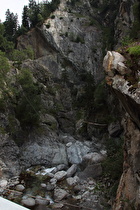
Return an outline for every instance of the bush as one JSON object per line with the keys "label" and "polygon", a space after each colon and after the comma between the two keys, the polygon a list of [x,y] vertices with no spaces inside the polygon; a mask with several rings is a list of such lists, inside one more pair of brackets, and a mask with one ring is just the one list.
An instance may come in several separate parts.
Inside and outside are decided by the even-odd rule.
{"label": "bush", "polygon": [[109,192],[110,196],[114,196],[116,195],[117,187],[119,183],[119,181],[123,171],[123,146],[122,148],[123,143],[123,139],[119,138],[121,139],[108,139],[106,142],[107,153],[107,157],[105,161],[102,163],[104,175],[107,176],[105,175],[109,176],[109,182],[112,183],[110,187]]}
{"label": "bush", "polygon": [[29,46],[28,45],[27,49],[21,50],[23,51],[19,50],[15,50],[17,49],[13,50],[13,51],[9,56],[9,57],[11,60],[21,62],[27,59],[34,59],[34,53],[33,49]]}
{"label": "bush", "polygon": [[20,122],[22,127],[31,127],[35,126],[39,124],[39,112],[41,109],[41,98],[40,96],[41,90],[37,83],[36,84],[33,80],[33,77],[29,69],[23,69],[22,70],[17,78],[19,86],[19,90],[17,94],[16,95],[17,100],[17,104],[15,108],[16,116],[17,118]]}
{"label": "bush", "polygon": [[136,45],[138,46],[133,46],[128,48],[127,51],[128,51],[130,55],[140,56],[140,45]]}

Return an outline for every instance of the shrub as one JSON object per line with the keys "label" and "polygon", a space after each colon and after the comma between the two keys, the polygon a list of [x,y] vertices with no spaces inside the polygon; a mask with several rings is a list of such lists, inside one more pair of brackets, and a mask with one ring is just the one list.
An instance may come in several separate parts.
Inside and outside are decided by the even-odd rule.
{"label": "shrub", "polygon": [[21,51],[22,50],[16,50],[18,49],[13,50],[13,51],[9,56],[9,57],[11,60],[21,62],[27,59],[34,59],[34,53],[33,49],[29,46],[27,48]]}
{"label": "shrub", "polygon": [[130,55],[140,56],[140,45],[136,45],[138,46],[133,46],[128,48],[127,51],[128,51]]}
{"label": "shrub", "polygon": [[46,24],[46,28],[49,29],[50,28],[50,24]]}
{"label": "shrub", "polygon": [[41,90],[38,84],[33,81],[33,77],[29,69],[22,69],[22,70],[18,76],[17,78],[19,86],[19,89],[16,95],[17,100],[17,104],[15,108],[16,116],[17,118],[20,122],[22,127],[31,127],[35,126],[39,124],[39,112],[41,109],[41,101],[40,92]]}
{"label": "shrub", "polygon": [[110,177],[109,180],[110,183],[112,183],[109,190],[109,196],[114,196],[116,195],[117,187],[119,183],[119,181],[123,171],[123,146],[122,148],[123,143],[123,139],[119,138],[121,139],[115,140],[117,139],[111,139],[111,138],[106,141],[107,155],[108,155],[105,161],[102,163],[104,175],[106,176],[106,175]]}
{"label": "shrub", "polygon": [[51,19],[55,19],[55,15],[53,15],[52,14]]}

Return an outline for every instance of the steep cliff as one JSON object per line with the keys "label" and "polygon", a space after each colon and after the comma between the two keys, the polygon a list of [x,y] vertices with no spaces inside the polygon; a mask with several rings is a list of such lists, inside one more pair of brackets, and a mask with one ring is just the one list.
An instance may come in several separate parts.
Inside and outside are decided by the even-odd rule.
{"label": "steep cliff", "polygon": [[[6,97],[5,108],[2,105],[0,117],[0,175],[4,177],[11,177],[19,174],[24,169],[36,165],[44,165],[48,167],[55,166],[62,164],[66,166],[74,164],[78,165],[83,164],[79,170],[83,170],[80,177],[89,177],[85,172],[89,173],[92,178],[96,178],[96,174],[102,175],[102,167],[100,163],[106,156],[106,144],[109,140],[113,146],[113,157],[123,156],[120,147],[124,135],[124,156],[123,173],[120,182],[117,194],[116,202],[113,206],[113,210],[122,209],[139,209],[140,205],[139,200],[140,188],[139,184],[140,180],[139,176],[140,114],[140,106],[139,57],[130,54],[127,48],[139,45],[139,29],[140,25],[139,13],[140,3],[136,0],[131,0],[127,1],[123,0],[102,0],[98,1],[94,0],[61,0],[59,6],[42,25],[38,25],[22,36],[18,37],[17,48],[21,51],[30,47],[34,50],[35,59],[27,59],[20,63],[16,62],[10,62],[11,69],[7,76],[10,80],[10,90],[6,87],[8,91],[8,100]],[[121,173],[121,164],[119,164],[120,170],[116,171],[110,171],[110,165],[107,169],[107,174]],[[115,49],[119,51],[108,51],[104,59],[104,70],[102,64],[105,53],[108,49],[111,50]],[[104,81],[104,74],[106,74],[106,81],[110,88],[106,88]],[[115,175],[115,181],[110,180],[108,181],[116,183],[120,175]],[[135,38],[135,44],[128,45]],[[117,160],[113,160],[113,165],[117,164]],[[125,48],[118,48],[124,44]],[[118,102],[117,99],[121,101],[121,106]],[[105,183],[107,179],[105,176]]]}
{"label": "steep cliff", "polygon": [[[140,193],[139,188],[140,190],[140,183],[139,172],[140,168],[139,164],[140,138],[140,95],[139,72],[139,53],[134,55],[128,56],[128,52],[125,52],[123,57],[119,52],[109,51],[104,59],[104,67],[107,75],[106,78],[107,84],[112,88],[114,93],[119,99],[123,107],[126,112],[126,114],[122,122],[125,130],[124,137],[124,155],[123,172],[118,189],[116,201],[114,205],[113,209],[140,209],[140,198],[139,200]],[[136,49],[139,45],[139,43],[135,43]],[[128,64],[130,60],[132,61],[133,65]]]}

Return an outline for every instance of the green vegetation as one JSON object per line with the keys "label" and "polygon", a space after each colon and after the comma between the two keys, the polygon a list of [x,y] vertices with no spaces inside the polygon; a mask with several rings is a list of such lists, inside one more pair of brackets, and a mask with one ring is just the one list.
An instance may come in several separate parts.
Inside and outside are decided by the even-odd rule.
{"label": "green vegetation", "polygon": [[22,69],[20,73],[17,78],[18,83],[19,87],[18,91],[16,93],[16,104],[15,111],[17,119],[20,121],[22,127],[31,127],[35,126],[39,124],[39,112],[41,109],[41,103],[40,92],[41,90],[38,84],[34,82],[33,77],[29,69]]}
{"label": "green vegetation", "polygon": [[5,28],[4,24],[0,23],[0,50],[8,54],[9,53],[14,49],[14,45],[13,42],[7,40],[7,38],[5,36]]}
{"label": "green vegetation", "polygon": [[102,164],[103,168],[104,176],[107,176],[109,179],[110,184],[111,182],[111,186],[109,190],[108,195],[112,197],[113,196],[115,197],[118,184],[123,171],[123,139],[121,138],[116,140],[111,138],[106,141],[107,155],[107,157],[105,161]]}
{"label": "green vegetation", "polygon": [[34,59],[34,53],[33,49],[29,46],[29,47],[26,48],[28,49],[24,49],[21,51],[22,50],[18,50],[16,49],[12,51],[14,52],[10,52],[12,53],[8,56],[10,60],[14,61],[18,61],[20,63],[25,60],[28,59]]}
{"label": "green vegetation", "polygon": [[4,110],[6,105],[7,99],[9,96],[10,95],[10,91],[7,77],[7,73],[8,73],[10,69],[10,64],[9,66],[8,60],[5,56],[5,54],[0,51],[0,110]]}
{"label": "green vegetation", "polygon": [[126,50],[128,51],[130,55],[140,56],[140,45],[137,45],[135,46],[130,47]]}
{"label": "green vegetation", "polygon": [[140,2],[136,2],[133,6],[134,19],[133,26],[130,32],[130,35],[132,39],[136,39],[140,38]]}

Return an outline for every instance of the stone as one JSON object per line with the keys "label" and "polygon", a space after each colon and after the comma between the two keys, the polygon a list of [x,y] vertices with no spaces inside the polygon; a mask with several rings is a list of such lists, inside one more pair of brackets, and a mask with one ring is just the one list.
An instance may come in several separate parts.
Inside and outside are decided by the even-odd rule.
{"label": "stone", "polygon": [[3,179],[4,180],[0,180],[0,187],[2,188],[6,188],[6,187],[8,183],[8,181]]}
{"label": "stone", "polygon": [[77,169],[77,164],[73,164],[67,171],[67,177],[71,177],[72,176],[76,173]]}
{"label": "stone", "polygon": [[65,206],[63,205],[65,204],[59,203],[55,203],[52,205],[52,209],[60,209]]}
{"label": "stone", "polygon": [[100,154],[102,153],[93,152],[95,153],[90,153],[86,154],[83,158],[83,162],[82,163],[86,164],[84,165],[90,164],[102,162],[105,158],[107,156]]}
{"label": "stone", "polygon": [[55,184],[52,184],[48,183],[46,187],[47,192],[48,191],[50,191],[54,190],[55,186]]}
{"label": "stone", "polygon": [[60,188],[56,188],[54,191],[54,197],[55,201],[60,201],[67,197],[68,195],[67,191],[64,190]]}
{"label": "stone", "polygon": [[128,69],[125,65],[124,63],[120,62],[117,64],[117,70],[121,75],[125,75],[126,73],[130,73],[130,71],[128,71]]}
{"label": "stone", "polygon": [[27,207],[31,207],[35,206],[35,199],[31,198],[27,197],[29,198],[26,198],[22,199],[21,203],[25,206]]}
{"label": "stone", "polygon": [[[50,165],[52,166],[62,164],[68,165],[66,149],[65,145],[61,143],[59,143],[57,138],[55,134],[49,134],[53,136],[49,136],[51,137],[45,136],[38,136],[34,141],[34,136],[30,136],[30,137],[32,140],[24,143],[20,149],[21,149],[21,160],[22,158],[21,164],[26,167],[28,168],[29,167],[32,165],[39,165],[41,164],[46,165]],[[47,133],[46,135],[48,135]]]}
{"label": "stone", "polygon": [[71,196],[76,200],[81,200],[82,198],[82,196],[80,195],[76,195],[78,196]]}
{"label": "stone", "polygon": [[72,144],[72,142],[68,142],[66,145],[66,147],[70,147]]}
{"label": "stone", "polygon": [[105,57],[104,56],[103,66],[106,72],[108,73],[113,70],[115,70],[113,69],[117,70],[117,66],[119,62],[123,63],[125,60],[125,59],[120,53],[113,51],[108,51]]}
{"label": "stone", "polygon": [[71,186],[76,186],[74,185],[78,184],[79,180],[79,177],[77,176],[73,177],[70,177],[66,179],[68,185]]}
{"label": "stone", "polygon": [[53,178],[51,180],[50,178],[50,182],[53,186],[54,185],[57,183],[57,179]]}
{"label": "stone", "polygon": [[90,149],[92,149],[83,143],[79,141],[76,141],[76,142],[71,145],[71,146],[67,148],[67,154],[69,163],[74,164],[78,164],[82,162],[83,156],[90,152]]}
{"label": "stone", "polygon": [[40,196],[36,196],[35,201],[36,204],[39,205],[48,205],[49,203],[49,201],[47,199],[43,198]]}
{"label": "stone", "polygon": [[123,129],[121,128],[123,127],[121,127],[119,122],[112,122],[108,127],[108,131],[110,136],[113,137],[117,137],[121,134]]}
{"label": "stone", "polygon": [[95,179],[101,176],[102,174],[102,168],[100,163],[95,164],[89,165],[83,170],[85,171],[80,172],[78,175],[80,179],[82,179],[86,180],[87,178],[91,178]]}
{"label": "stone", "polygon": [[41,187],[44,188],[48,187],[47,186],[45,183],[41,183]]}
{"label": "stone", "polygon": [[56,167],[56,172],[59,171],[66,169],[66,165],[65,164],[61,164]]}
{"label": "stone", "polygon": [[16,189],[16,190],[21,192],[25,190],[25,189],[24,185],[20,184],[18,184],[15,189]]}
{"label": "stone", "polygon": [[56,179],[58,181],[65,179],[67,175],[67,172],[65,171],[59,171],[54,175],[54,179]]}

